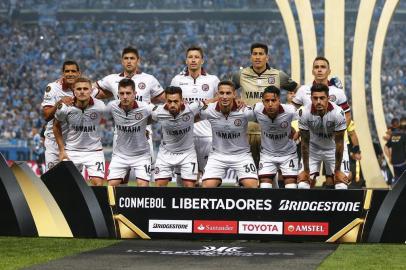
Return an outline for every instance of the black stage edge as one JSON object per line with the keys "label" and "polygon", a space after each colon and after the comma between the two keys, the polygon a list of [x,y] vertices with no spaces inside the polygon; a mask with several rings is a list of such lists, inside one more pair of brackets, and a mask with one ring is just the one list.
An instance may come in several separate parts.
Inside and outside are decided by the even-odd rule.
{"label": "black stage edge", "polygon": [[377,214],[368,237],[368,242],[377,243],[405,243],[406,239],[406,220],[405,216],[406,210],[406,172],[401,176],[398,180],[393,189],[387,194]]}
{"label": "black stage edge", "polygon": [[14,175],[2,154],[0,152],[0,234],[10,236],[38,236],[38,234],[33,217],[30,210],[23,193]]}
{"label": "black stage edge", "polygon": [[71,161],[64,161],[59,163],[45,174],[41,176],[41,178],[55,199],[63,213],[70,227],[74,237],[106,238],[110,236],[109,232],[102,210],[96,197],[91,188],[87,184],[80,173]]}

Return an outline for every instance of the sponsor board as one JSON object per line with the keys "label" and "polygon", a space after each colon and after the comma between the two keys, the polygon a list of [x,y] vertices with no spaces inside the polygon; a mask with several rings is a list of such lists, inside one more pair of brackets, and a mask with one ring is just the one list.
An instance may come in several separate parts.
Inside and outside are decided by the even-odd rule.
{"label": "sponsor board", "polygon": [[285,222],[284,225],[284,234],[287,235],[328,235],[329,233],[329,226],[328,222]]}
{"label": "sponsor board", "polygon": [[255,221],[239,221],[239,234],[267,234],[282,235],[283,231],[283,223],[281,222],[275,222]]}
{"label": "sponsor board", "polygon": [[148,231],[151,232],[172,233],[192,233],[192,221],[190,220],[151,220],[153,219],[149,220],[149,226]]}
{"label": "sponsor board", "polygon": [[237,228],[238,230],[237,221],[231,221],[211,220],[194,220],[193,232],[195,233],[204,234],[237,234]]}

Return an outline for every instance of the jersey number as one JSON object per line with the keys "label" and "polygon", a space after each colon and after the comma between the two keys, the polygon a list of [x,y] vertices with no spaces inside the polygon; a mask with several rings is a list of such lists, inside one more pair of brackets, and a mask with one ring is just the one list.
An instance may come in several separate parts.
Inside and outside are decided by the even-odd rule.
{"label": "jersey number", "polygon": [[244,165],[244,168],[246,173],[250,173],[251,172],[256,173],[256,168],[254,164],[246,164],[248,165]]}
{"label": "jersey number", "polygon": [[105,172],[104,171],[104,167],[105,169],[104,162],[96,162],[97,167],[97,171]]}
{"label": "jersey number", "polygon": [[295,165],[293,160],[290,160],[289,165],[290,168],[295,168]]}

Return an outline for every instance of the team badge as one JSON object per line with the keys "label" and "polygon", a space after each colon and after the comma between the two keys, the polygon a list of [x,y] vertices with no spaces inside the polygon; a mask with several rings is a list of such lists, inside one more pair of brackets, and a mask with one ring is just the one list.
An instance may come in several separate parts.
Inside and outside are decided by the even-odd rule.
{"label": "team badge", "polygon": [[159,167],[155,167],[154,169],[154,173],[157,174],[159,174],[160,170]]}
{"label": "team badge", "polygon": [[241,126],[242,122],[240,119],[236,119],[234,122],[234,125],[237,126]]}
{"label": "team badge", "polygon": [[261,170],[263,167],[263,163],[259,163],[258,170]]}
{"label": "team badge", "polygon": [[336,102],[337,99],[335,95],[331,95],[330,94],[329,99],[331,102]]}
{"label": "team badge", "polygon": [[268,78],[268,83],[271,84],[275,84],[275,77],[272,76]]}
{"label": "team badge", "polygon": [[138,85],[138,87],[140,90],[144,90],[146,88],[146,84],[142,82],[141,81]]}
{"label": "team badge", "polygon": [[135,115],[135,119],[138,120],[142,119],[143,116],[142,113],[136,113]]}
{"label": "team badge", "polygon": [[58,111],[59,110],[63,107],[63,103],[59,103],[57,107]]}
{"label": "team badge", "polygon": [[51,87],[49,86],[47,86],[45,91],[48,92],[52,91],[51,90]]}
{"label": "team badge", "polygon": [[327,121],[326,124],[326,126],[330,128],[334,126],[334,122],[332,121]]}
{"label": "team badge", "polygon": [[97,113],[96,112],[92,112],[90,115],[90,118],[93,120],[97,118]]}
{"label": "team badge", "polygon": [[185,122],[188,122],[190,120],[190,116],[186,114],[187,115],[182,116],[182,120]]}
{"label": "team badge", "polygon": [[207,84],[203,84],[202,87],[203,92],[204,91],[208,91],[209,89],[209,85]]}
{"label": "team badge", "polygon": [[281,128],[287,128],[288,126],[288,122],[287,121],[283,121],[280,125]]}

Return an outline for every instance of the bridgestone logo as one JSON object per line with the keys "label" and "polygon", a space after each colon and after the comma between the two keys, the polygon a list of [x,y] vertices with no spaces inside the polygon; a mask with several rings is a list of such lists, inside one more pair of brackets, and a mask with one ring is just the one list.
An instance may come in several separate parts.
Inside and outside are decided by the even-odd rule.
{"label": "bridgestone logo", "polygon": [[299,201],[285,200],[281,200],[279,206],[278,211],[312,211],[331,212],[335,211],[342,212],[356,212],[360,211],[361,202],[348,202],[326,201]]}
{"label": "bridgestone logo", "polygon": [[153,228],[157,228],[174,229],[187,229],[188,225],[178,224],[153,224]]}
{"label": "bridgestone logo", "polygon": [[192,221],[190,220],[149,220],[149,232],[166,233],[192,233]]}

